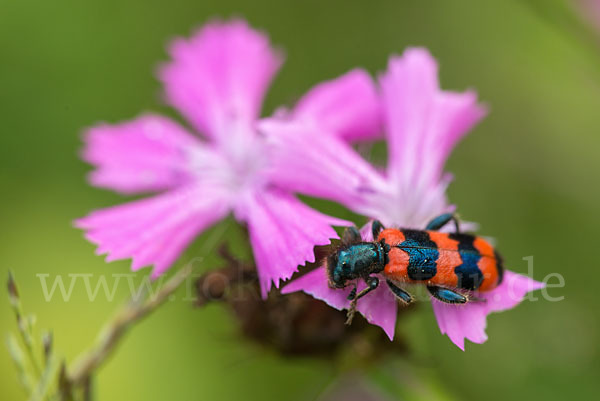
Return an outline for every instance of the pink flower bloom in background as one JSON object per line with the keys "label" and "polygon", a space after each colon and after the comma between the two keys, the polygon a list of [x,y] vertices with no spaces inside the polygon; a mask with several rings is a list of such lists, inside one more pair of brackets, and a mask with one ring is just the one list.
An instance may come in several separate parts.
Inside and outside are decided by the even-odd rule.
{"label": "pink flower bloom in background", "polygon": [[[476,94],[470,91],[462,93],[441,91],[437,77],[437,63],[425,49],[409,49],[400,57],[391,58],[386,72],[380,77],[382,118],[388,147],[388,163],[385,172],[376,169],[341,139],[339,132],[328,134],[332,127],[306,123],[296,116],[297,111],[262,122],[261,127],[269,136],[271,146],[275,148],[275,163],[271,173],[272,179],[289,190],[334,200],[367,217],[381,220],[386,226],[423,229],[430,219],[454,209],[447,201],[445,193],[451,177],[443,172],[445,161],[456,144],[486,113],[485,108],[478,104]],[[449,336],[452,342],[464,350],[464,338],[479,344],[485,341],[486,316],[490,313],[509,309],[517,305],[527,292],[540,288],[542,284],[527,277],[506,271],[503,283],[494,290],[480,294],[487,302],[473,302],[462,305],[449,305],[433,300],[433,308],[441,331]],[[387,289],[381,286],[374,292],[358,301],[358,309],[370,323],[381,326],[391,340],[394,334],[398,302]],[[288,293],[302,290],[338,309],[347,309],[350,303],[346,298],[350,289],[336,290],[328,287],[325,269],[321,267],[291,282],[281,290]],[[364,241],[372,240],[369,224],[362,231]],[[301,174],[294,173],[301,167],[306,165]]]}
{"label": "pink flower bloom in background", "polygon": [[[92,128],[86,134],[83,158],[97,168],[90,175],[91,184],[127,194],[159,192],[152,197],[93,212],[75,223],[86,231],[86,239],[98,245],[97,254],[108,254],[107,261],[132,257],[132,270],[154,264],[152,276],[157,277],[167,270],[198,234],[230,213],[239,221],[247,223],[263,296],[282,279],[289,279],[299,265],[314,261],[313,245],[326,244],[337,235],[330,225],[348,225],[348,222],[324,215],[303,204],[288,191],[277,187],[271,177],[272,161],[264,139],[255,127],[266,90],[282,62],[282,56],[272,48],[264,35],[249,28],[245,22],[237,20],[226,23],[216,22],[208,24],[189,39],[177,39],[170,48],[172,60],[160,69],[160,78],[164,84],[168,102],[181,112],[195,131],[203,134],[204,139],[174,121],[162,116],[150,114],[116,125],[103,124]],[[311,91],[311,97],[319,100],[299,109],[297,114],[307,121],[317,120],[349,139],[368,138],[379,132],[379,111],[374,85],[366,73],[356,70],[337,80],[323,84]]]}

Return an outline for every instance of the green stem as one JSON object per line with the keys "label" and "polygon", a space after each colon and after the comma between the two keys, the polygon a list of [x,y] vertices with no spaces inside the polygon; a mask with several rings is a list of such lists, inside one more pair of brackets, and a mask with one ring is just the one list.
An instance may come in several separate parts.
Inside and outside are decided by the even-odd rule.
{"label": "green stem", "polygon": [[69,372],[68,377],[70,383],[75,386],[83,384],[99,365],[105,361],[114,350],[129,327],[134,323],[144,318],[166,301],[175,291],[190,275],[192,271],[192,265],[187,265],[173,276],[160,290],[155,296],[151,297],[142,303],[131,303],[119,311],[116,315],[107,325],[99,337],[95,346],[90,350],[77,359],[77,361]]}

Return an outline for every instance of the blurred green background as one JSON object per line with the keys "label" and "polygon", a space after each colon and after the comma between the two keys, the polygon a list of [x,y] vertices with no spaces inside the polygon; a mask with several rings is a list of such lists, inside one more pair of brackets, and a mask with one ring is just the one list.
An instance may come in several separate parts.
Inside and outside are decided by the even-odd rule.
{"label": "blurred green background", "polygon": [[[242,16],[269,33],[274,43],[284,47],[288,59],[268,94],[265,114],[278,105],[292,101],[317,82],[334,77],[357,65],[376,73],[384,69],[389,53],[400,53],[408,45],[426,45],[440,62],[442,86],[449,89],[475,88],[492,113],[455,150],[447,167],[456,177],[449,194],[465,218],[481,223],[481,233],[496,237],[509,267],[516,272],[527,272],[524,257],[534,255],[536,279],[556,271],[565,277],[566,287],[548,290],[550,295],[566,297],[560,302],[525,302],[515,310],[488,318],[489,341],[483,345],[468,344],[464,354],[439,332],[429,304],[403,319],[399,328],[413,350],[409,365],[420,366],[438,376],[446,395],[469,400],[543,399],[547,400],[584,399],[598,396],[600,370],[599,269],[597,256],[599,219],[600,37],[581,20],[571,4],[560,0],[428,1],[241,1],[214,0],[56,1],[0,0],[0,183],[0,279],[15,271],[26,310],[38,316],[37,328],[52,328],[57,349],[69,360],[91,344],[102,324],[129,295],[127,285],[120,285],[112,303],[101,295],[91,303],[82,285],[77,285],[69,303],[58,297],[45,303],[38,274],[105,273],[128,273],[129,261],[105,264],[70,222],[95,208],[121,203],[125,198],[87,186],[84,176],[90,168],[77,158],[81,129],[102,120],[116,123],[148,110],[175,114],[160,103],[160,86],[153,74],[157,64],[166,59],[165,45],[176,35],[186,35],[213,16]],[[101,400],[234,400],[317,400],[335,377],[330,362],[307,359],[285,359],[238,338],[234,319],[219,305],[195,311],[186,301],[184,288],[175,300],[133,330],[96,378],[96,393]],[[5,347],[0,347],[1,399],[16,400],[24,398]],[[3,286],[0,308],[2,334],[16,329]],[[201,251],[204,235],[186,253],[190,257]],[[206,266],[217,260],[209,254]]]}

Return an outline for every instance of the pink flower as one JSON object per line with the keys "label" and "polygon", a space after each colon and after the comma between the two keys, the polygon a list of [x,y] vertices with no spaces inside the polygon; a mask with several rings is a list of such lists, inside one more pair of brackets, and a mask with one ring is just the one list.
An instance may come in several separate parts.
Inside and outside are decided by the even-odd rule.
{"label": "pink flower", "polygon": [[[249,28],[245,22],[237,20],[226,23],[218,22],[209,23],[189,39],[177,39],[170,48],[172,60],[160,69],[160,78],[164,84],[168,102],[180,111],[194,129],[203,135],[204,139],[169,118],[151,114],[117,125],[102,124],[92,128],[86,134],[83,158],[97,168],[90,175],[90,183],[126,194],[159,193],[152,197],[93,212],[75,223],[86,232],[86,238],[98,245],[97,254],[108,254],[107,261],[132,257],[132,269],[136,270],[148,265],[154,265],[152,276],[157,277],[170,267],[189,243],[202,231],[232,212],[237,220],[247,224],[257,266],[263,296],[282,279],[289,279],[299,265],[314,261],[314,244],[326,244],[337,235],[330,225],[348,225],[348,222],[324,215],[301,203],[290,192],[276,186],[269,173],[272,168],[272,158],[264,138],[255,128],[265,91],[282,63],[282,56],[273,49],[264,35]],[[298,113],[308,118],[326,113],[329,119],[322,123],[339,131],[341,136],[349,138],[370,137],[379,127],[378,105],[374,87],[367,74],[357,70],[339,79],[315,88],[309,96],[317,101],[307,103]],[[347,115],[344,106],[354,107],[352,115]],[[321,96],[321,88],[328,88],[326,96]]]}
{"label": "pink flower", "polygon": [[[287,189],[334,200],[367,217],[380,220],[387,226],[423,229],[430,219],[455,208],[447,203],[445,191],[452,178],[442,170],[446,160],[455,145],[486,113],[486,109],[477,103],[476,93],[469,91],[461,93],[442,91],[438,84],[436,62],[425,49],[408,49],[403,56],[390,58],[387,72],[380,77],[382,115],[388,148],[388,161],[385,173],[373,167],[337,135],[327,134],[331,127],[307,124],[292,113],[284,118],[268,119],[261,124],[261,128],[268,133],[271,145],[277,149],[272,178]],[[541,284],[527,277],[506,271],[502,285],[481,295],[487,302],[451,306],[434,301],[433,306],[440,330],[464,351],[464,338],[480,344],[487,339],[485,333],[486,317],[489,313],[509,309],[517,305],[527,292],[540,288]],[[382,287],[358,301],[358,309],[370,323],[381,326],[389,337],[393,338],[396,320],[397,302],[387,289]],[[284,287],[282,291],[286,293],[302,290],[338,309],[348,308],[349,302],[346,298],[349,289],[337,290],[328,287],[323,267],[303,276]],[[364,240],[372,240],[369,225],[362,230]],[[289,174],[290,171],[298,171],[304,165],[303,174]]]}

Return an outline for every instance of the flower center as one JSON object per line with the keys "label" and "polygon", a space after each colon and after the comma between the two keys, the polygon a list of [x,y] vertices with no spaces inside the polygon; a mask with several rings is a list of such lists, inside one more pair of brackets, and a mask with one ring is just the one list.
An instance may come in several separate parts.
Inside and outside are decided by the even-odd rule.
{"label": "flower center", "polygon": [[230,193],[234,199],[243,197],[249,192],[259,190],[266,185],[265,177],[262,173],[266,165],[266,156],[262,139],[251,130],[242,131],[234,130],[217,143],[211,143],[190,150],[189,156],[191,169],[195,178],[201,183],[220,187]]}

